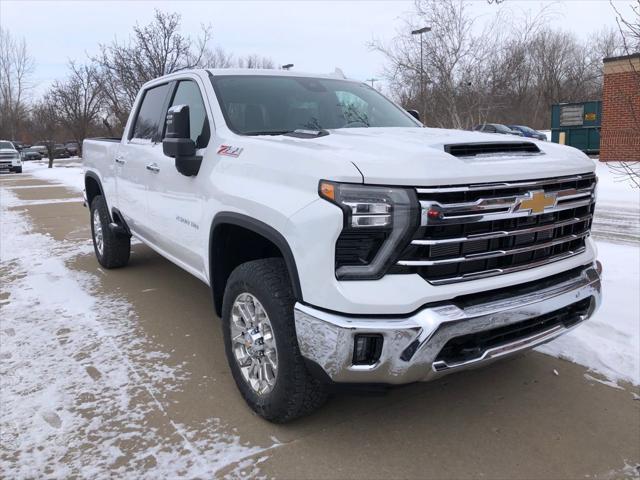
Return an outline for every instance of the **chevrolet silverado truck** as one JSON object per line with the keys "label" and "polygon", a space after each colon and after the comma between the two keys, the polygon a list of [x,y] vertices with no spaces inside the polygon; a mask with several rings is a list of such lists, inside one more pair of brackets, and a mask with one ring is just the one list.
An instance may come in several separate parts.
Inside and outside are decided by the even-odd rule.
{"label": "chevrolet silverado truck", "polygon": [[8,171],[18,173],[22,173],[22,163],[20,154],[12,142],[4,140],[0,140],[0,171]]}
{"label": "chevrolet silverado truck", "polygon": [[285,422],[318,409],[335,385],[388,386],[435,379],[452,372],[483,365],[554,339],[587,320],[601,303],[601,268],[590,233],[596,195],[594,163],[577,149],[551,143],[487,133],[426,128],[409,113],[367,85],[341,77],[258,70],[197,70],[174,73],[146,83],[139,93],[121,139],[92,139],[84,141],[85,193],[97,261],[105,268],[125,267],[129,259],[131,235],[210,286],[215,311],[221,319],[227,361],[241,395],[256,413],[273,422]]}

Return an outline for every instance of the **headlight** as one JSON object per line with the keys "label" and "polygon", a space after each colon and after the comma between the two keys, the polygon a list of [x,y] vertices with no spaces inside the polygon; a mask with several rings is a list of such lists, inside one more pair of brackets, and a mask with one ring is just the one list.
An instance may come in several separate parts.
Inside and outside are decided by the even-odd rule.
{"label": "headlight", "polygon": [[336,277],[341,280],[372,280],[381,278],[395,261],[411,239],[419,224],[420,207],[414,189],[372,186],[319,181],[319,193],[321,197],[341,208],[344,216],[343,230],[336,243]]}

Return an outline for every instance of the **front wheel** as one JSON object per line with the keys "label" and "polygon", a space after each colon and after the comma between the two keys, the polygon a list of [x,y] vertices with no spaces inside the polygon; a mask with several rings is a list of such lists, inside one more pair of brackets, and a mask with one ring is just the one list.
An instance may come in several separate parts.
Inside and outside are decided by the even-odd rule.
{"label": "front wheel", "polygon": [[312,377],[307,370],[298,345],[293,315],[294,299],[288,274],[283,259],[271,258],[248,262],[237,267],[231,274],[224,293],[222,322],[226,354],[235,382],[248,405],[260,416],[272,422],[283,423],[308,414],[321,406],[328,396],[322,383]]}

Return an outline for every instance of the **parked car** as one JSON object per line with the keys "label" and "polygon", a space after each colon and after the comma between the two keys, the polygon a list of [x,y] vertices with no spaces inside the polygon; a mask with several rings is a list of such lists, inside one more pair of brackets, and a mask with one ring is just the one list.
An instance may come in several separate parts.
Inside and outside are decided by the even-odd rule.
{"label": "parked car", "polygon": [[41,160],[42,156],[39,150],[35,148],[29,147],[31,148],[26,148],[21,151],[22,160],[24,161],[35,160]]}
{"label": "parked car", "polygon": [[41,143],[37,143],[30,148],[40,153],[41,157],[48,158],[48,149],[46,145],[46,144]]}
{"label": "parked car", "polygon": [[14,146],[12,142],[5,140],[0,140],[0,171],[8,171],[18,173],[22,173],[22,164],[19,152]]}
{"label": "parked car", "polygon": [[77,142],[73,141],[69,141],[65,142],[64,146],[67,152],[70,156],[77,156],[79,151],[79,146]]}
{"label": "parked car", "polygon": [[594,162],[578,150],[553,143],[531,142],[481,133],[428,128],[366,84],[340,77],[246,70],[183,70],[146,83],[139,92],[122,139],[90,139],[83,141],[85,194],[96,258],[104,268],[124,267],[129,261],[132,235],[211,287],[214,309],[221,319],[224,345],[231,373],[245,401],[260,417],[282,423],[313,411],[323,403],[330,384],[395,385],[434,379],[449,373],[483,365],[553,339],[586,321],[601,303],[601,269],[590,233],[596,182]]}
{"label": "parked car", "polygon": [[516,125],[509,125],[508,127],[513,130],[518,131],[522,133],[524,137],[533,138],[539,140],[546,141],[547,139],[545,134],[526,126]]}
{"label": "parked car", "polygon": [[54,144],[54,158],[68,158],[71,156],[70,155],[65,146],[66,145],[60,144]]}
{"label": "parked car", "polygon": [[22,142],[13,140],[11,142],[14,146],[17,151],[21,151],[22,149],[26,147],[26,145]]}
{"label": "parked car", "polygon": [[478,125],[472,130],[479,131],[489,133],[493,133],[506,134],[518,136],[523,136],[523,134],[517,130],[513,130],[506,126],[501,124],[487,123]]}

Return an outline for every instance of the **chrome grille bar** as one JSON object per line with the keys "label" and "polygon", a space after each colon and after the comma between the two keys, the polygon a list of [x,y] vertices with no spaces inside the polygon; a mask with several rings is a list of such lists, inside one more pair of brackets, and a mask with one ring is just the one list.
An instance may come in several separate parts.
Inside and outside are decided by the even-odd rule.
{"label": "chrome grille bar", "polygon": [[442,259],[440,260],[402,260],[398,262],[399,265],[408,266],[429,266],[468,262],[478,260],[482,260],[529,252],[541,249],[553,247],[557,245],[589,236],[589,232],[584,232],[580,234],[573,234],[559,238],[553,241],[536,244],[505,250],[497,250],[466,255],[462,257]]}
{"label": "chrome grille bar", "polygon": [[[503,206],[501,211],[489,212],[474,213],[470,209],[468,214],[463,214],[447,215],[448,209],[442,209],[442,214],[440,218],[434,219],[428,216],[427,212],[435,205],[428,202],[421,201],[422,210],[421,221],[421,226],[430,225],[440,225],[477,222],[530,216],[530,213],[526,211],[515,212],[511,211],[512,206],[515,206],[515,202],[506,206]],[[592,193],[588,198],[574,201],[566,201],[559,203],[554,207],[546,208],[544,213],[553,213],[590,205],[593,201]]]}
{"label": "chrome grille bar", "polygon": [[551,256],[541,260],[520,265],[502,268],[498,268],[471,273],[440,279],[435,279],[429,280],[429,283],[436,285],[443,285],[461,282],[464,281],[480,279],[508,273],[512,273],[542,266],[574,256],[585,251],[586,247],[581,247],[576,249],[567,251],[560,254]]}
{"label": "chrome grille bar", "polygon": [[[440,209],[445,215],[459,212],[492,210],[510,208],[523,196],[520,195],[514,195],[510,196],[486,198],[481,198],[473,202],[449,204],[445,203],[422,201],[421,205]],[[555,192],[556,198],[560,201],[587,197],[590,198],[593,192],[593,187],[582,189],[567,189]]]}
{"label": "chrome grille bar", "polygon": [[463,237],[438,239],[416,239],[411,242],[412,245],[425,246],[437,245],[451,243],[458,243],[470,241],[487,240],[515,235],[522,235],[542,232],[572,225],[583,222],[587,222],[592,219],[592,215],[588,215],[581,217],[575,217],[565,221],[533,227],[507,231],[496,231],[485,233],[474,234]]}
{"label": "chrome grille bar", "polygon": [[465,192],[501,189],[522,188],[534,190],[549,185],[568,182],[584,180],[595,180],[595,174],[592,173],[588,174],[582,174],[568,177],[544,179],[532,181],[512,182],[503,182],[480,184],[476,184],[464,186],[439,187],[417,188],[418,194]]}

